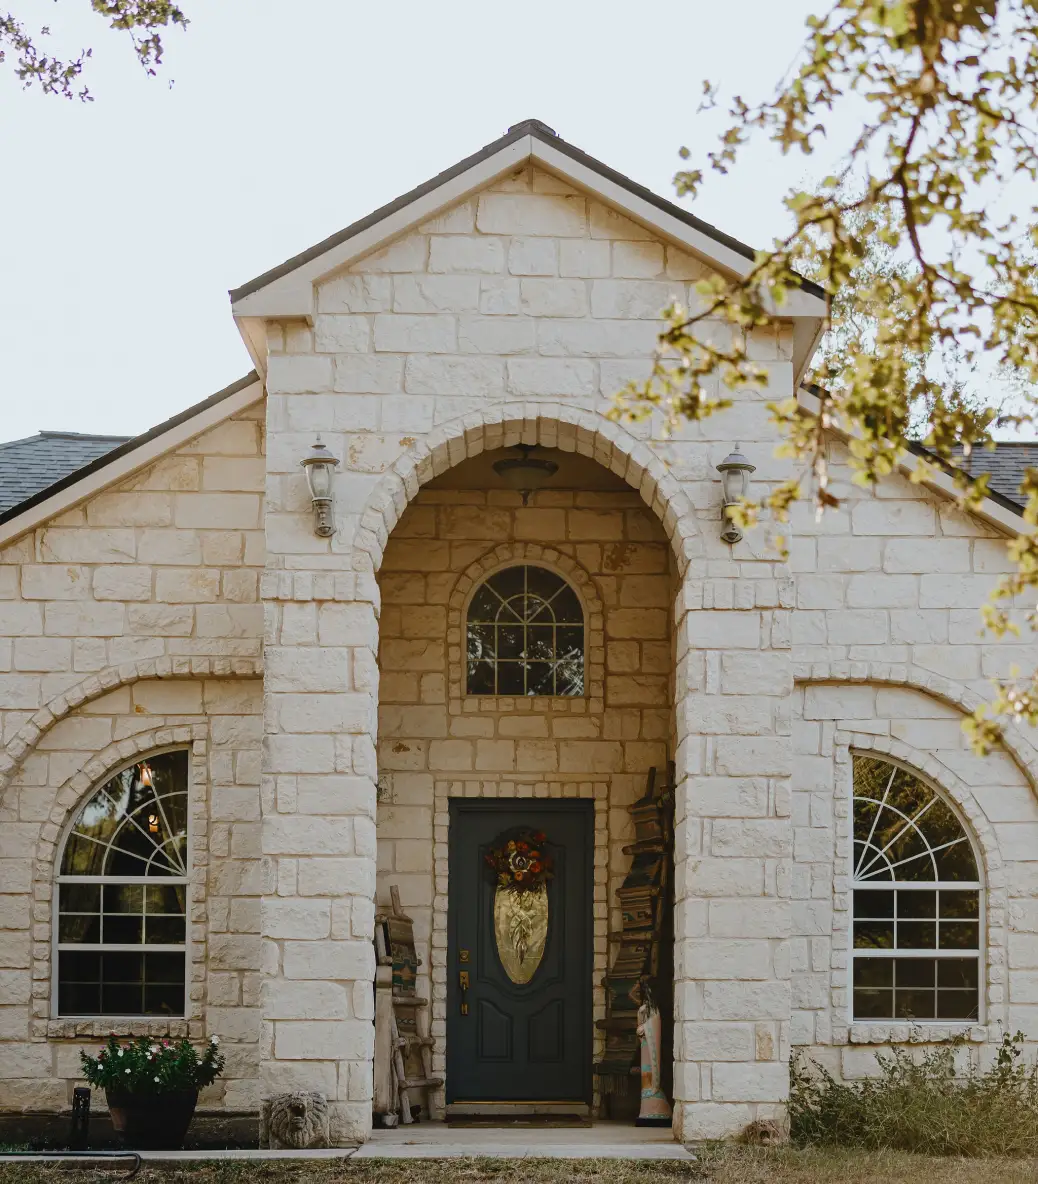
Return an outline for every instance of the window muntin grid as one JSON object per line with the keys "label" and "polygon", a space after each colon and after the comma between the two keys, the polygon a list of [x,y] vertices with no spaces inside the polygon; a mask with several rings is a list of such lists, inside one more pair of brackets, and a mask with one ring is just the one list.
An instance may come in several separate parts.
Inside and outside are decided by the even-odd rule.
{"label": "window muntin grid", "polygon": [[852,979],[852,1011],[854,1020],[969,1021],[979,1019],[982,888],[975,852],[961,822],[941,796],[913,773],[882,758],[854,756],[854,805]]}
{"label": "window muntin grid", "polygon": [[524,564],[508,567],[491,575],[478,587],[469,604],[466,623],[466,693],[478,695],[555,696],[583,696],[585,677],[585,633],[583,608],[574,590],[563,578],[546,568]]}
{"label": "window muntin grid", "polygon": [[58,1015],[185,1015],[188,872],[188,752],[179,750],[158,754],[127,767],[102,785],[81,809],[66,837],[60,864],[55,903],[56,964],[55,973],[56,1010]]}

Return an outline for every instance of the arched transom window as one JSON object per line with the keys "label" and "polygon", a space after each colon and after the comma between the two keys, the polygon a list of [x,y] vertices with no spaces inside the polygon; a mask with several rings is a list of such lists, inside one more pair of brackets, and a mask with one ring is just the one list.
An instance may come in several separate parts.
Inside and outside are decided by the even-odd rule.
{"label": "arched transom window", "polygon": [[60,865],[56,909],[56,970],[57,1014],[64,1016],[185,1015],[186,911],[188,888],[188,753],[182,750],[158,754],[122,770],[95,792],[79,812],[66,838]]}
{"label": "arched transom window", "polygon": [[943,798],[915,774],[882,758],[854,756],[853,945],[853,1016],[854,1020],[969,1021],[980,1018],[982,886],[975,852],[963,825]]}
{"label": "arched transom window", "polygon": [[584,694],[585,641],[583,608],[575,592],[563,578],[547,568],[524,564],[506,568],[488,577],[471,598],[467,616],[467,693],[477,695],[540,696],[579,696]]}

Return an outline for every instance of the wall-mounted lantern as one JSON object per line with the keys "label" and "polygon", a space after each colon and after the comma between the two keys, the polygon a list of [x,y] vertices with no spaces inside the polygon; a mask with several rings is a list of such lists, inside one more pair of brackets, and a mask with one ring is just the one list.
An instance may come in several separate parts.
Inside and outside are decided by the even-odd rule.
{"label": "wall-mounted lantern", "polygon": [[319,434],[309,453],[300,463],[304,468],[314,510],[314,533],[319,537],[330,537],[335,531],[332,510],[333,501],[332,478],[339,461],[323,443]]}
{"label": "wall-mounted lantern", "polygon": [[721,539],[730,545],[739,542],[743,537],[743,532],[730,517],[729,508],[737,504],[747,495],[749,487],[749,476],[755,471],[755,467],[739,450],[740,445],[736,443],[733,450],[716,467],[721,474],[723,502],[722,507],[722,524]]}

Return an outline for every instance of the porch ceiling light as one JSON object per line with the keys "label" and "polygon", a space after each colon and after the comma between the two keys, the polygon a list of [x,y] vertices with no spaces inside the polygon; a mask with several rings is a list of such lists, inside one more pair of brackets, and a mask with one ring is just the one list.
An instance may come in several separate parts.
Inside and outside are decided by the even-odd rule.
{"label": "porch ceiling light", "polygon": [[733,450],[716,467],[721,474],[723,503],[722,508],[722,524],[721,539],[730,545],[739,542],[743,537],[743,532],[731,519],[730,508],[738,504],[740,500],[746,496],[749,488],[749,477],[756,469],[739,450],[740,445],[736,443]]}
{"label": "porch ceiling light", "polygon": [[536,446],[528,445],[517,445],[516,450],[521,455],[507,457],[493,462],[492,467],[508,488],[515,490],[521,493],[523,505],[527,505],[531,493],[544,487],[559,469],[558,463],[542,458],[529,456]]}
{"label": "porch ceiling light", "polygon": [[307,456],[300,462],[304,469],[314,511],[314,533],[319,537],[328,537],[334,534],[332,478],[339,461],[323,443],[318,435]]}

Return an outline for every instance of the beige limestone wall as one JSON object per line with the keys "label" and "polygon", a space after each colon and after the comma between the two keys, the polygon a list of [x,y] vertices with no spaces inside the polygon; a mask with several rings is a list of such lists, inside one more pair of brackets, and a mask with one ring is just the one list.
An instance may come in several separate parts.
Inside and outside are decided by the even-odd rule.
{"label": "beige limestone wall", "polygon": [[[445,807],[437,813],[436,786],[441,797],[594,797],[599,835],[595,874],[595,978],[600,981],[612,952],[608,944],[621,928],[615,893],[630,864],[621,847],[634,837],[626,807],[643,793],[648,769],[655,765],[663,777],[672,736],[673,643],[669,624],[675,584],[672,551],[659,523],[634,492],[539,492],[523,508],[518,493],[425,489],[411,504],[390,538],[381,571],[378,854],[377,900],[387,905],[390,883],[400,886],[402,900],[414,918],[422,966],[419,988],[433,999],[436,1071],[444,1072],[446,966],[435,966],[430,942],[434,927],[445,937],[446,891],[437,892],[435,876],[447,859]],[[464,693],[464,603],[486,573],[506,564],[527,562],[547,566],[570,580],[585,604],[587,696],[574,698],[469,696]],[[604,1017],[604,1001],[598,980],[594,1019]]]}
{"label": "beige limestone wall", "polygon": [[[220,1036],[228,1061],[224,1077],[201,1097],[206,1108],[250,1111],[257,1108],[259,929],[259,769],[262,687],[258,679],[142,679],[92,697],[51,726],[11,777],[0,812],[0,1110],[62,1110],[71,1104],[71,1088],[80,1082],[79,1049],[95,1049],[111,1030],[126,1034]],[[98,786],[129,762],[172,747],[189,750],[191,882],[188,957],[188,1010],[184,1018],[70,1020],[56,1014],[52,1005],[52,906],[56,871],[65,827]]]}
{"label": "beige limestone wall", "polygon": [[[102,491],[7,546],[0,554],[0,1064],[0,1108],[63,1109],[78,1074],[78,1050],[112,1029],[221,1036],[229,1053],[226,1076],[202,1101],[233,1110],[257,1108],[259,865],[262,610],[258,602],[258,574],[263,565],[264,410],[261,404],[237,414],[133,476]],[[190,1009],[183,1021],[68,1023],[51,1012],[51,907],[56,843],[70,817],[96,786],[133,758],[171,746],[192,750],[192,887]]]}
{"label": "beige limestone wall", "polygon": [[979,1061],[989,1058],[1003,1031],[1021,1031],[1038,1042],[1038,996],[1035,992],[1038,944],[1038,914],[1034,902],[1038,877],[1038,803],[1029,774],[1004,749],[980,759],[969,751],[961,709],[917,688],[863,681],[852,685],[823,683],[798,687],[794,700],[795,721],[793,914],[795,935],[791,943],[793,983],[793,1042],[845,1079],[875,1070],[874,1046],[921,1038],[904,1024],[851,1022],[848,979],[850,928],[851,761],[853,753],[888,757],[920,773],[944,794],[964,819],[979,850],[985,888],[984,965],[981,1020],[975,1024],[924,1024],[920,1029],[935,1039],[948,1039],[967,1030]]}
{"label": "beige limestone wall", "polygon": [[[269,612],[267,690],[277,745],[268,745],[266,771],[284,812],[299,777],[311,777],[317,752],[328,779],[321,842],[300,829],[287,852],[282,818],[264,817],[264,849],[273,859],[359,860],[367,849],[371,803],[359,787],[375,777],[372,746],[378,694],[372,671],[381,599],[373,580],[392,530],[419,487],[471,455],[523,442],[591,456],[632,486],[664,527],[682,584],[674,609],[678,684],[686,700],[674,733],[678,781],[676,1127],[690,1137],[735,1132],[754,1117],[771,1115],[786,1097],[785,1048],[788,1042],[788,877],[775,872],[790,859],[789,590],[786,567],[755,537],[731,550],[718,539],[719,485],[714,467],[738,438],[753,455],[762,484],[786,476],[786,464],[774,461],[766,402],[793,394],[790,327],[754,333],[752,347],[769,377],[765,391],[734,391],[732,409],[670,437],[656,417],[628,427],[608,418],[612,396],[628,378],[645,378],[652,363],[660,310],[671,298],[694,304],[703,264],[606,206],[544,173],[523,168],[315,286],[313,323],[268,321],[268,470],[264,596]],[[282,885],[270,893],[269,988],[297,1006],[271,1017],[263,1066],[265,1091],[290,1081],[335,1091],[336,1138],[363,1137],[369,1128],[370,988],[370,910],[362,877],[352,881],[329,940],[324,918],[289,874]],[[695,871],[703,854],[719,874],[736,858],[767,869],[767,932],[731,898],[696,900]],[[337,534],[331,542],[315,538],[298,462],[318,431],[343,463],[336,480]],[[322,711],[339,695],[352,706],[334,749],[279,712],[292,696]],[[686,1036],[703,1017],[752,1035],[741,1065],[717,1064],[712,1052]],[[312,937],[295,930],[296,946],[315,945],[305,989],[291,985],[278,913],[290,906],[298,917],[313,915]],[[295,627],[330,604],[351,612],[351,627],[336,634],[335,675],[313,650],[321,627]],[[747,806],[755,821],[735,843],[731,826],[715,825],[710,812],[739,798],[745,778],[758,777],[765,788]],[[302,1022],[303,1000],[327,984],[352,1023],[331,1030]],[[730,684],[721,678],[721,657],[738,648],[744,672]],[[721,978],[708,978],[693,946],[705,938],[711,947]],[[758,656],[769,671],[766,684],[755,685],[745,672]],[[711,803],[701,805],[692,778],[712,777]],[[749,939],[755,943],[753,963],[728,960]]]}

